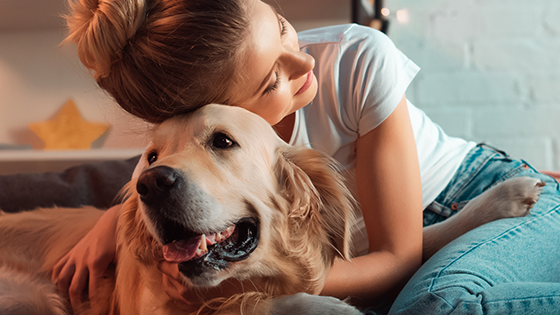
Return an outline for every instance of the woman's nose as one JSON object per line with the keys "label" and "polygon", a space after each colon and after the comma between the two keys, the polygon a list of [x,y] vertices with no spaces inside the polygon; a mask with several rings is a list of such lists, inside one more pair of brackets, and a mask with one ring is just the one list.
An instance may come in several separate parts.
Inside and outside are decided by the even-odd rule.
{"label": "woman's nose", "polygon": [[314,58],[310,55],[304,52],[297,50],[290,50],[285,51],[285,56],[284,60],[286,68],[289,70],[289,78],[290,80],[299,78],[306,74],[314,68],[315,62]]}

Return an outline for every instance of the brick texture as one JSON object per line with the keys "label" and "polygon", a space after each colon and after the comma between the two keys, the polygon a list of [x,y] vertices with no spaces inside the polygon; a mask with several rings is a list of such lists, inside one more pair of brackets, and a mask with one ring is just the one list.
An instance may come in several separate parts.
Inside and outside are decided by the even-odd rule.
{"label": "brick texture", "polygon": [[[501,148],[513,156],[525,159],[539,169],[560,170],[560,18],[560,2],[556,0],[523,1],[519,0],[439,0],[429,1],[407,0],[393,0],[385,2],[391,12],[389,35],[400,49],[422,68],[407,93],[410,100],[425,111],[450,134],[479,142],[483,141]],[[410,20],[405,23],[398,21],[395,13],[399,10],[406,10]]]}

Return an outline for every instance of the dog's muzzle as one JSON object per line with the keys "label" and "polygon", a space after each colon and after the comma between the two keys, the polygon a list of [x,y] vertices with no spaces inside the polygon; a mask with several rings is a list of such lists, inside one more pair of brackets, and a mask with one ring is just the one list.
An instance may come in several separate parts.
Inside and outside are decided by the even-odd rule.
{"label": "dog's muzzle", "polygon": [[217,230],[200,232],[199,228],[204,219],[212,216],[212,212],[215,208],[214,200],[205,193],[181,171],[165,166],[157,166],[144,171],[138,179],[136,188],[143,206],[144,210],[157,234],[156,238],[163,243],[163,256],[167,261],[179,263],[179,270],[187,277],[192,280],[198,277],[208,277],[207,273],[227,269],[230,263],[246,259],[257,248],[259,239],[259,224],[258,219],[247,217],[241,219]]}

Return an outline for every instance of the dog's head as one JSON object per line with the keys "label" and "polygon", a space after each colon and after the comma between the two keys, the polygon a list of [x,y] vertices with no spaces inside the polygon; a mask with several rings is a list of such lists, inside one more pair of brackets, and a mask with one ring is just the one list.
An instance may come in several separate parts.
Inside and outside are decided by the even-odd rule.
{"label": "dog's head", "polygon": [[335,257],[349,259],[350,228],[352,224],[355,203],[338,172],[336,163],[324,154],[310,149],[289,146],[279,138],[269,124],[258,116],[238,107],[219,105],[208,105],[190,114],[170,119],[155,129],[151,146],[143,156],[145,166],[140,176],[129,184],[129,195],[119,224],[124,243],[143,263],[151,263],[163,259],[177,263],[185,281],[195,287],[213,287],[230,278],[255,281],[272,294],[284,294],[304,291],[317,294]]}

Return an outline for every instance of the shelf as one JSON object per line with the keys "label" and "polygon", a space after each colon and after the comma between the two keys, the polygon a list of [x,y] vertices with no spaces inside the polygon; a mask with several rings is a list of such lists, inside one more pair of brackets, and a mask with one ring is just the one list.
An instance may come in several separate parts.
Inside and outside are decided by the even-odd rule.
{"label": "shelf", "polygon": [[40,150],[0,150],[0,175],[21,173],[54,172],[60,172],[70,167],[82,164],[99,162],[111,160],[124,160],[143,153],[143,149],[137,148],[133,149],[103,149],[81,150],[63,150],[59,151],[55,150],[44,151]]}

